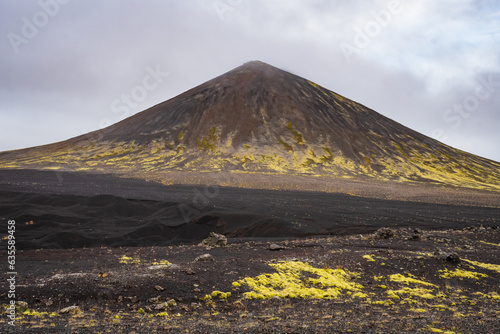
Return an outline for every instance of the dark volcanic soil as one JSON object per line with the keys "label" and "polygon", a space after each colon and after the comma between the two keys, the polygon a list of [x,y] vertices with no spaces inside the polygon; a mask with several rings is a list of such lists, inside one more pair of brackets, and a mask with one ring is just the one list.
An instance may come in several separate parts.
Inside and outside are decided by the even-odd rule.
{"label": "dark volcanic soil", "polygon": [[[265,190],[222,187],[187,186],[167,186],[130,179],[124,179],[103,175],[64,173],[64,182],[59,183],[54,172],[17,172],[11,171],[0,185],[0,219],[17,221],[16,232],[18,249],[55,248],[73,248],[107,246],[157,246],[196,242],[208,236],[209,232],[214,231],[232,238],[290,238],[314,235],[332,235],[370,233],[381,227],[407,227],[433,229],[448,229],[482,225],[487,226],[500,225],[500,208],[441,204],[377,199],[335,193]],[[1,237],[7,235],[7,228],[0,232]]]}
{"label": "dark volcanic soil", "polygon": [[[373,235],[357,235],[302,239],[278,242],[279,250],[271,251],[269,242],[230,243],[224,247],[209,249],[194,244],[172,247],[106,248],[19,251],[17,255],[17,300],[25,302],[18,310],[15,330],[7,325],[5,311],[1,312],[0,331],[6,333],[306,333],[496,333],[500,325],[499,301],[500,257],[500,232],[489,227],[459,230],[414,232],[406,229],[394,230],[394,237],[381,239]],[[272,266],[280,263],[307,264],[324,272],[347,272],[347,281],[358,284],[358,291],[350,291],[326,281],[324,285],[311,283],[318,275],[303,271],[294,276],[285,271],[281,276],[267,276],[268,288],[279,292],[283,288],[270,286],[278,280],[321,291],[338,287],[339,295],[332,299],[292,298],[294,290],[287,296],[261,300],[249,298],[245,293],[251,291],[251,287],[240,280],[278,272]],[[470,277],[444,277],[446,272],[474,275]],[[196,261],[196,257],[208,253],[214,261]],[[79,307],[68,314],[60,311],[69,306]],[[216,291],[232,293],[223,299]],[[1,293],[1,304],[7,303],[6,294]],[[239,280],[239,286],[232,285]],[[4,280],[2,290],[6,289]]]}

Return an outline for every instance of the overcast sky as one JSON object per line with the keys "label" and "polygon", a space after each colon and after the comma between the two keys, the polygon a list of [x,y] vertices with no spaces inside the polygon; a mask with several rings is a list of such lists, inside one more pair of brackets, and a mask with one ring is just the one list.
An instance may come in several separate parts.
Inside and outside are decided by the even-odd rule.
{"label": "overcast sky", "polygon": [[179,94],[250,60],[260,60],[311,80],[329,89],[363,104],[411,128],[457,148],[500,162],[500,2],[495,0],[474,1],[470,0],[361,1],[345,0],[148,0],[44,0],[38,1],[1,0],[0,5],[0,151],[16,149],[64,140],[111,124]]}

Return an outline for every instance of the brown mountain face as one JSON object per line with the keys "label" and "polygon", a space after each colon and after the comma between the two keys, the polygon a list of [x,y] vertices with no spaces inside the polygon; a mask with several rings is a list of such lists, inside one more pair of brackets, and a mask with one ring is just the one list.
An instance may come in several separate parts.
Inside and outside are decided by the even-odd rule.
{"label": "brown mountain face", "polygon": [[390,180],[404,182],[424,182],[480,189],[500,191],[500,163],[479,157],[450,147],[410,129],[368,108],[305,79],[258,61],[245,64],[171,99],[104,129],[54,144],[27,149],[0,153],[0,168],[46,169],[103,172],[137,176],[149,179],[166,172],[199,172],[226,171],[230,173],[307,175],[360,180]]}

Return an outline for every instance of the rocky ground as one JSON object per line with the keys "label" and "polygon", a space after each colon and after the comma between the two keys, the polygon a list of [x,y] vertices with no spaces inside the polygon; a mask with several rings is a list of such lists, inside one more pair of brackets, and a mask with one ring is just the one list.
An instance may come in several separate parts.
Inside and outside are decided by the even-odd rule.
{"label": "rocky ground", "polygon": [[229,240],[228,244],[215,247],[195,244],[166,247],[128,248],[97,248],[54,250],[27,250],[17,252],[16,311],[15,327],[8,325],[6,281],[2,282],[0,331],[6,333],[279,333],[496,333],[500,325],[500,231],[493,226],[449,230],[381,229],[372,234],[284,240]]}

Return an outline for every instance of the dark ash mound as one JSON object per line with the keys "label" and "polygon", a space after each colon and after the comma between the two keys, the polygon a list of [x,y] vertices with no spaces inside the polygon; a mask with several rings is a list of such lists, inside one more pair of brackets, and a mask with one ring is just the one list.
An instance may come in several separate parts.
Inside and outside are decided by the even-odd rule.
{"label": "dark ash mound", "polygon": [[19,249],[54,248],[76,248],[106,246],[147,246],[175,244],[200,241],[214,231],[232,238],[292,238],[313,235],[323,235],[369,233],[383,226],[416,227],[429,229],[458,228],[481,224],[490,225],[499,224],[500,209],[392,201],[364,198],[340,194],[330,194],[307,192],[285,192],[228,188],[219,188],[219,195],[207,206],[199,210],[184,196],[195,187],[178,186],[165,188],[169,193],[170,201],[129,199],[112,195],[83,196],[0,192],[0,218],[16,220],[16,244]]}

